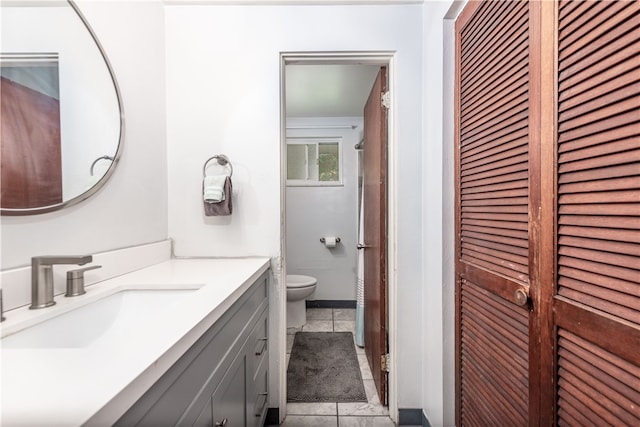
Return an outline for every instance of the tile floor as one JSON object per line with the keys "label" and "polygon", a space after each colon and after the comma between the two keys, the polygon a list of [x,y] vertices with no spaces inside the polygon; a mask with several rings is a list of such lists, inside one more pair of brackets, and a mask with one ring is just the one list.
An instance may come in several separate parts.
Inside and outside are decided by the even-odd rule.
{"label": "tile floor", "polygon": [[[367,396],[369,402],[347,403],[287,403],[287,416],[282,426],[293,427],[313,426],[322,427],[391,427],[395,425],[388,416],[388,409],[380,404],[375,387],[372,375],[363,349],[355,345],[355,340],[354,344],[359,361],[364,385]],[[307,323],[301,328],[288,328],[287,333],[287,365],[288,365],[295,333],[299,331],[312,332],[351,332],[355,335],[355,309],[307,309]]]}

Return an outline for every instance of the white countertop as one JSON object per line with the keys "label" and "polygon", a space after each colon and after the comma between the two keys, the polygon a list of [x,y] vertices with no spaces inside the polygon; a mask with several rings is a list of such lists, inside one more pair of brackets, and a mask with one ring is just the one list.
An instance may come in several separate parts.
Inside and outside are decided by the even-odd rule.
{"label": "white countertop", "polygon": [[80,348],[50,348],[40,349],[12,348],[2,349],[1,382],[1,406],[0,423],[3,427],[24,426],[77,426],[82,424],[100,426],[111,425],[169,369],[184,353],[269,267],[269,258],[235,258],[231,259],[174,259],[87,287],[87,294],[72,298],[56,297],[57,305],[39,310],[29,310],[25,307],[8,312],[3,326],[3,335],[18,325],[36,322],[69,311],[73,307],[125,289],[139,289],[163,287],[172,289],[195,288],[200,289],[180,297],[176,302],[140,319],[135,328],[114,338],[99,339],[92,345]]}

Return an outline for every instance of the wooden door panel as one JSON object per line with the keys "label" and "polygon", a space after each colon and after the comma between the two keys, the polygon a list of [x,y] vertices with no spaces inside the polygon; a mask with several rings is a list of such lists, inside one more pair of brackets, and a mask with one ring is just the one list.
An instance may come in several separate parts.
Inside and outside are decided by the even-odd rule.
{"label": "wooden door panel", "polygon": [[553,303],[557,345],[557,421],[559,425],[640,425],[640,142],[640,77],[638,73],[640,45],[640,4],[636,2],[588,2],[559,1],[558,31],[557,212],[557,280]]}
{"label": "wooden door panel", "polygon": [[381,102],[381,94],[387,90],[386,67],[381,67],[370,93],[364,109],[364,236],[365,247],[364,258],[364,293],[365,307],[364,318],[365,350],[380,400],[384,405],[387,400],[387,372],[382,368],[381,357],[387,353],[386,248],[386,204],[387,200],[386,189],[387,151],[387,113]]}
{"label": "wooden door panel", "polygon": [[461,284],[461,363],[462,396],[461,419],[462,425],[527,425],[528,415],[528,382],[528,312],[526,308],[515,308],[505,300],[471,282],[463,280]]}
{"label": "wooden door panel", "polygon": [[640,425],[640,408],[637,403],[640,402],[640,368],[637,362],[633,363],[626,359],[572,333],[561,327],[558,331],[558,425],[588,425],[631,426]]}
{"label": "wooden door panel", "polygon": [[479,2],[468,4],[457,22],[456,167],[457,288],[457,424],[463,426],[503,425],[524,426],[529,424],[531,407],[530,384],[530,353],[531,319],[528,302],[530,287],[530,228],[529,154],[530,150],[529,95],[529,6],[527,2]]}
{"label": "wooden door panel", "polygon": [[[460,52],[463,59],[459,62],[459,146],[458,153],[460,261],[468,265],[463,268],[477,267],[523,283],[528,281],[528,146],[527,129],[528,93],[528,74],[522,70],[514,75],[511,62],[515,56],[527,59],[527,42],[514,44],[511,39],[500,39],[500,35],[516,33],[522,37],[527,35],[527,3],[517,3],[493,5],[489,3],[481,4],[475,18],[460,31]],[[493,53],[486,56],[466,55],[467,51],[485,46]],[[482,43],[484,36],[491,41]],[[488,38],[486,31],[494,31]]]}
{"label": "wooden door panel", "polygon": [[[582,81],[576,81],[564,88],[560,84],[558,97],[565,102],[559,102],[558,139],[558,294],[605,312],[617,315],[640,324],[640,269],[637,262],[640,257],[640,175],[638,166],[640,161],[640,84],[627,85],[622,91],[610,87],[609,78],[616,79],[598,66],[587,67],[592,86],[581,88],[581,100],[595,100],[575,108],[567,108],[566,104]],[[621,64],[635,62],[636,67],[640,65],[635,46],[640,44],[636,32],[634,37],[623,34],[616,54]],[[619,2],[622,4],[609,7],[614,23],[618,14],[634,12],[635,20],[640,19],[638,2]],[[599,58],[603,50],[610,52],[610,46],[588,44],[582,47],[582,54],[587,58]],[[581,44],[583,38],[559,39],[559,51],[571,50],[574,44]],[[573,66],[559,61],[559,75],[569,78],[574,74]],[[560,21],[560,28],[579,23],[583,18],[570,15]],[[601,97],[601,93],[608,91],[609,96]],[[566,7],[565,2],[560,2],[560,9]]]}

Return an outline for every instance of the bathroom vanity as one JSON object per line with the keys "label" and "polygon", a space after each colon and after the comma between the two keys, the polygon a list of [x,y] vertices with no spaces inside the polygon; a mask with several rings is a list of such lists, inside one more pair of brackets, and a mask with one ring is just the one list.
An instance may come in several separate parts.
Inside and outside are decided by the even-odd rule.
{"label": "bathroom vanity", "polygon": [[2,423],[8,425],[143,425],[262,426],[268,405],[268,320],[269,258],[244,258],[240,259],[173,259],[89,286],[85,295],[71,298],[57,297],[55,306],[30,311],[25,307],[10,311],[3,325],[2,354]]}
{"label": "bathroom vanity", "polygon": [[187,351],[115,425],[123,427],[137,425],[160,426],[164,425],[205,426],[263,426],[268,400],[268,316],[267,273],[263,273],[251,286],[193,346]]}

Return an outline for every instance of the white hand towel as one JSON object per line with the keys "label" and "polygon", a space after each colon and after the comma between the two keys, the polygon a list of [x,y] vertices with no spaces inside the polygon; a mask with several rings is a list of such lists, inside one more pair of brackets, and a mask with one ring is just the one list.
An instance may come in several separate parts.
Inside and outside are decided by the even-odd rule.
{"label": "white hand towel", "polygon": [[224,185],[227,175],[209,175],[204,178],[203,189],[203,197],[205,202],[210,203],[218,203],[225,200]]}

